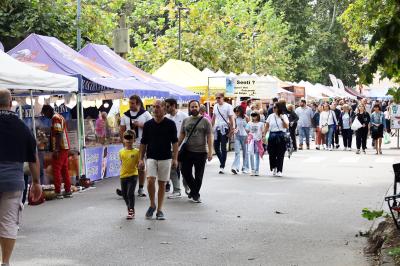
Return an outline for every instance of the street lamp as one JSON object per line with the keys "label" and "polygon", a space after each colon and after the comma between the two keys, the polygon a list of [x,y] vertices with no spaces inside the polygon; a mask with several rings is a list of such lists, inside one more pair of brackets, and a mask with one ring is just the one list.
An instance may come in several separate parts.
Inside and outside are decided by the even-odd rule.
{"label": "street lamp", "polygon": [[178,9],[178,18],[179,22],[178,27],[178,59],[180,60],[182,59],[181,52],[181,11],[184,10],[189,10],[189,8],[183,7],[182,8],[182,3],[177,4],[179,5],[177,9]]}
{"label": "street lamp", "polygon": [[253,49],[253,73],[256,73],[256,49],[255,38],[258,37],[257,33],[255,32],[254,31],[252,35]]}

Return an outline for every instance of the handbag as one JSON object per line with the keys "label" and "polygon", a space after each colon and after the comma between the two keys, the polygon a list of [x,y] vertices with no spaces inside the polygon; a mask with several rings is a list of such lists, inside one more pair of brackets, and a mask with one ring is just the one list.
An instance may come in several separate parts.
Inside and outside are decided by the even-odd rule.
{"label": "handbag", "polygon": [[184,143],[183,142],[178,153],[178,161],[181,162],[183,161],[186,156],[187,152],[187,143],[192,135],[195,129],[199,123],[203,118],[203,116],[201,116],[199,120],[196,123],[192,129],[188,137]]}
{"label": "handbag", "polygon": [[353,122],[351,126],[351,129],[354,131],[356,131],[362,127],[362,125],[358,118],[356,117]]}
{"label": "handbag", "polygon": [[327,119],[327,123],[321,127],[321,134],[326,135],[329,131],[329,126],[328,124],[330,115],[332,111],[329,111],[328,117]]}
{"label": "handbag", "polygon": [[385,132],[384,135],[384,144],[390,144],[391,142],[391,137],[389,133]]}
{"label": "handbag", "polygon": [[221,117],[227,125],[228,127],[228,137],[230,137],[230,132],[231,126],[230,125],[223,116],[220,111],[217,105],[217,110]]}

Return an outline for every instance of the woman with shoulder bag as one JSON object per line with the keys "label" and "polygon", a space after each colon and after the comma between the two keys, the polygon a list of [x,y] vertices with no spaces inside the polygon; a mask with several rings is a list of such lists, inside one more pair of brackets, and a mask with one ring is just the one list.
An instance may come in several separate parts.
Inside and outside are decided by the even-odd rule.
{"label": "woman with shoulder bag", "polygon": [[263,136],[263,140],[268,131],[270,132],[268,140],[268,144],[267,148],[269,155],[270,169],[273,176],[277,176],[282,177],[283,166],[284,158],[286,150],[286,132],[289,127],[289,120],[286,114],[284,114],[285,104],[280,103],[276,103],[273,109],[273,113],[269,115],[266,121]]}
{"label": "woman with shoulder bag", "polygon": [[335,126],[338,122],[334,111],[332,111],[329,104],[325,102],[323,106],[323,110],[320,114],[320,118],[319,125],[321,129],[321,133],[325,136],[325,140],[324,149],[326,149],[328,148],[331,152],[333,148],[332,137],[334,133],[335,127]]}
{"label": "woman with shoulder bag", "polygon": [[360,154],[360,148],[362,148],[365,155],[367,146],[366,148],[368,133],[368,126],[370,122],[370,115],[366,112],[365,107],[362,103],[358,107],[356,117],[361,124],[363,126],[357,130],[356,133],[356,141],[357,149],[356,154]]}
{"label": "woman with shoulder bag", "polygon": [[371,116],[371,136],[374,141],[374,146],[376,150],[376,154],[382,154],[382,149],[381,149],[384,130],[386,129],[386,124],[384,115],[381,110],[381,108],[379,104],[375,104],[373,110],[374,108],[374,111]]}

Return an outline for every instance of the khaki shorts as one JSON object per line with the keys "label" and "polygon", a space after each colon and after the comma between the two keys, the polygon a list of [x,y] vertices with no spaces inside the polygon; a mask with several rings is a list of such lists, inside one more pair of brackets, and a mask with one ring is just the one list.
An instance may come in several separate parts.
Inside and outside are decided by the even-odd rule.
{"label": "khaki shorts", "polygon": [[13,239],[17,239],[18,225],[19,225],[23,208],[22,199],[22,191],[16,191],[14,192],[0,192],[0,237],[4,238]]}
{"label": "khaki shorts", "polygon": [[147,177],[155,177],[159,180],[157,181],[162,181],[166,182],[170,180],[170,175],[172,159],[166,160],[161,160],[147,159],[146,165],[148,166],[146,167],[147,173]]}

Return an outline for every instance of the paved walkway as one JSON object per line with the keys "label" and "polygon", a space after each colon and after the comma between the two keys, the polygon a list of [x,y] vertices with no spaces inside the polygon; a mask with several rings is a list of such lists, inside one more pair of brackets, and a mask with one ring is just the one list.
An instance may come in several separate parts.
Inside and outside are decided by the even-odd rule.
{"label": "paved walkway", "polygon": [[[133,221],[125,221],[125,204],[113,192],[120,182],[116,177],[99,183],[96,189],[75,195],[73,199],[46,202],[43,206],[26,208],[20,233],[13,259],[15,265],[213,265],[369,265],[361,252],[366,239],[354,237],[361,230],[367,230],[371,223],[361,217],[361,209],[367,207],[373,209],[381,208],[383,198],[393,179],[391,164],[398,161],[400,151],[385,148],[383,156],[375,156],[373,151],[360,155],[347,151],[301,151],[285,162],[284,178],[266,177],[267,157],[261,164],[261,177],[252,177],[245,175],[217,175],[218,165],[216,158],[207,166],[202,194],[203,204],[190,203],[186,198],[167,201],[165,207],[166,221],[145,220],[144,215],[149,203],[144,199],[137,199],[137,218]],[[230,153],[227,166],[232,163],[234,153]]]}

